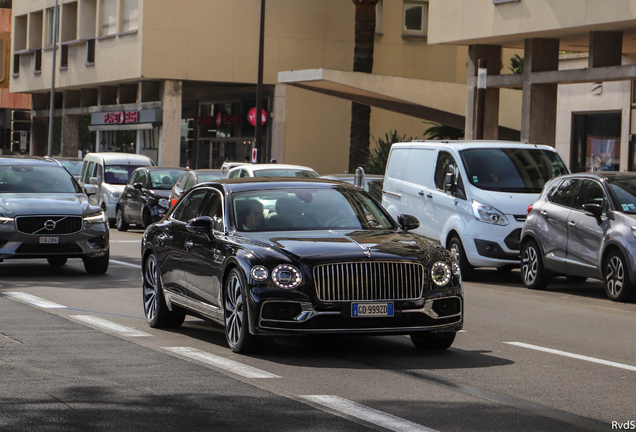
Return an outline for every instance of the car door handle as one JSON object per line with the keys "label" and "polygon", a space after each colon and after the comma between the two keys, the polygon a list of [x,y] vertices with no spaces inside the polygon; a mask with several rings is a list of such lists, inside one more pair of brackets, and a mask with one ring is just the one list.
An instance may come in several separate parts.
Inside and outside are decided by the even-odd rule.
{"label": "car door handle", "polygon": [[188,249],[192,248],[195,245],[193,241],[189,240],[185,243],[185,248]]}
{"label": "car door handle", "polygon": [[424,195],[424,191],[422,190],[421,190],[417,193],[419,193],[419,195],[423,196]]}
{"label": "car door handle", "polygon": [[425,196],[427,196],[427,198],[433,198],[433,194],[431,193],[429,193]]}
{"label": "car door handle", "polygon": [[542,210],[540,213],[545,217],[549,216],[548,215],[547,211],[546,210]]}
{"label": "car door handle", "polygon": [[576,226],[575,222],[573,221],[568,221],[568,225],[573,228],[577,227]]}

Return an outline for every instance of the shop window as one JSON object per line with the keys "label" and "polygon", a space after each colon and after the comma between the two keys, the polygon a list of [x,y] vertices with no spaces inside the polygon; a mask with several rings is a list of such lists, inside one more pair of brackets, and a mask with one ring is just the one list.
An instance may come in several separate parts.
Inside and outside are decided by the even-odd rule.
{"label": "shop window", "polygon": [[428,14],[428,2],[418,2],[404,1],[403,20],[403,34],[406,35],[426,36],[427,32]]}
{"label": "shop window", "polygon": [[101,19],[101,29],[100,36],[104,36],[113,35],[117,33],[117,0],[101,0],[101,9],[100,13]]}
{"label": "shop window", "polygon": [[620,167],[621,137],[621,112],[612,113],[573,114],[573,125],[570,168],[574,172],[605,171],[618,171]]}
{"label": "shop window", "polygon": [[138,0],[122,0],[122,32],[126,32],[136,30],[138,29]]}
{"label": "shop window", "polygon": [[[46,41],[45,46],[49,47],[53,46],[54,40],[54,30],[57,26],[57,34],[58,38],[57,39],[59,43],[60,28],[59,30],[59,6],[57,9],[58,13],[56,18],[55,8],[46,9]],[[57,23],[54,21],[57,17]]]}

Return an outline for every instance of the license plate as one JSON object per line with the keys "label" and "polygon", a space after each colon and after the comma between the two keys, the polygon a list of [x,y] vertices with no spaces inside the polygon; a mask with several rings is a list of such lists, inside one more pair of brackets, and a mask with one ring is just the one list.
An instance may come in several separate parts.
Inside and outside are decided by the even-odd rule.
{"label": "license plate", "polygon": [[40,237],[39,239],[39,243],[44,244],[55,244],[59,243],[59,238],[57,237]]}
{"label": "license plate", "polygon": [[352,317],[390,317],[394,316],[393,303],[352,303],[352,307],[351,314]]}

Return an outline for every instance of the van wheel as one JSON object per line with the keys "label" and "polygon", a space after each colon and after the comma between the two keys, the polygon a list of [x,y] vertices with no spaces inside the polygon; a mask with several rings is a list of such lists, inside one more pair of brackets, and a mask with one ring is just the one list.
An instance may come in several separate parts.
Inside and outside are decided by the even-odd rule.
{"label": "van wheel", "polygon": [[537,289],[537,290],[546,288],[550,280],[550,276],[547,275],[543,265],[540,249],[534,241],[529,241],[523,245],[521,252],[521,279],[528,289]]}
{"label": "van wheel", "polygon": [[458,236],[452,236],[448,243],[448,249],[453,257],[455,258],[459,265],[461,273],[462,279],[466,281],[470,280],[473,274],[474,268],[468,261],[461,241]]}

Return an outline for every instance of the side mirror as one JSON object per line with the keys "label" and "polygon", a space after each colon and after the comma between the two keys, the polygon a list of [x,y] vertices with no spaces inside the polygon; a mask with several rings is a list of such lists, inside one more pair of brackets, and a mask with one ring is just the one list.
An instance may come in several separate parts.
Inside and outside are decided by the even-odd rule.
{"label": "side mirror", "polygon": [[201,217],[193,218],[186,224],[186,229],[191,232],[198,232],[207,234],[211,234],[213,226],[213,221],[211,217],[207,216],[203,216]]}
{"label": "side mirror", "polygon": [[91,177],[89,180],[89,184],[94,185],[98,186],[97,185],[99,184],[98,179],[97,177]]}
{"label": "side mirror", "polygon": [[406,214],[399,214],[397,217],[397,222],[400,228],[404,232],[410,230],[417,229],[420,225],[419,220],[414,216]]}
{"label": "side mirror", "polygon": [[89,196],[96,195],[97,193],[97,186],[92,184],[88,184],[84,186],[84,192]]}
{"label": "side mirror", "polygon": [[143,188],[143,184],[139,182],[137,182],[133,184],[133,188],[140,190]]}
{"label": "side mirror", "polygon": [[445,177],[444,186],[444,191],[453,195],[456,193],[457,188],[455,174],[453,173],[447,173]]}
{"label": "side mirror", "polygon": [[603,210],[603,206],[599,204],[595,203],[590,203],[588,204],[583,204],[582,208],[586,213],[596,218],[599,218],[602,214]]}

